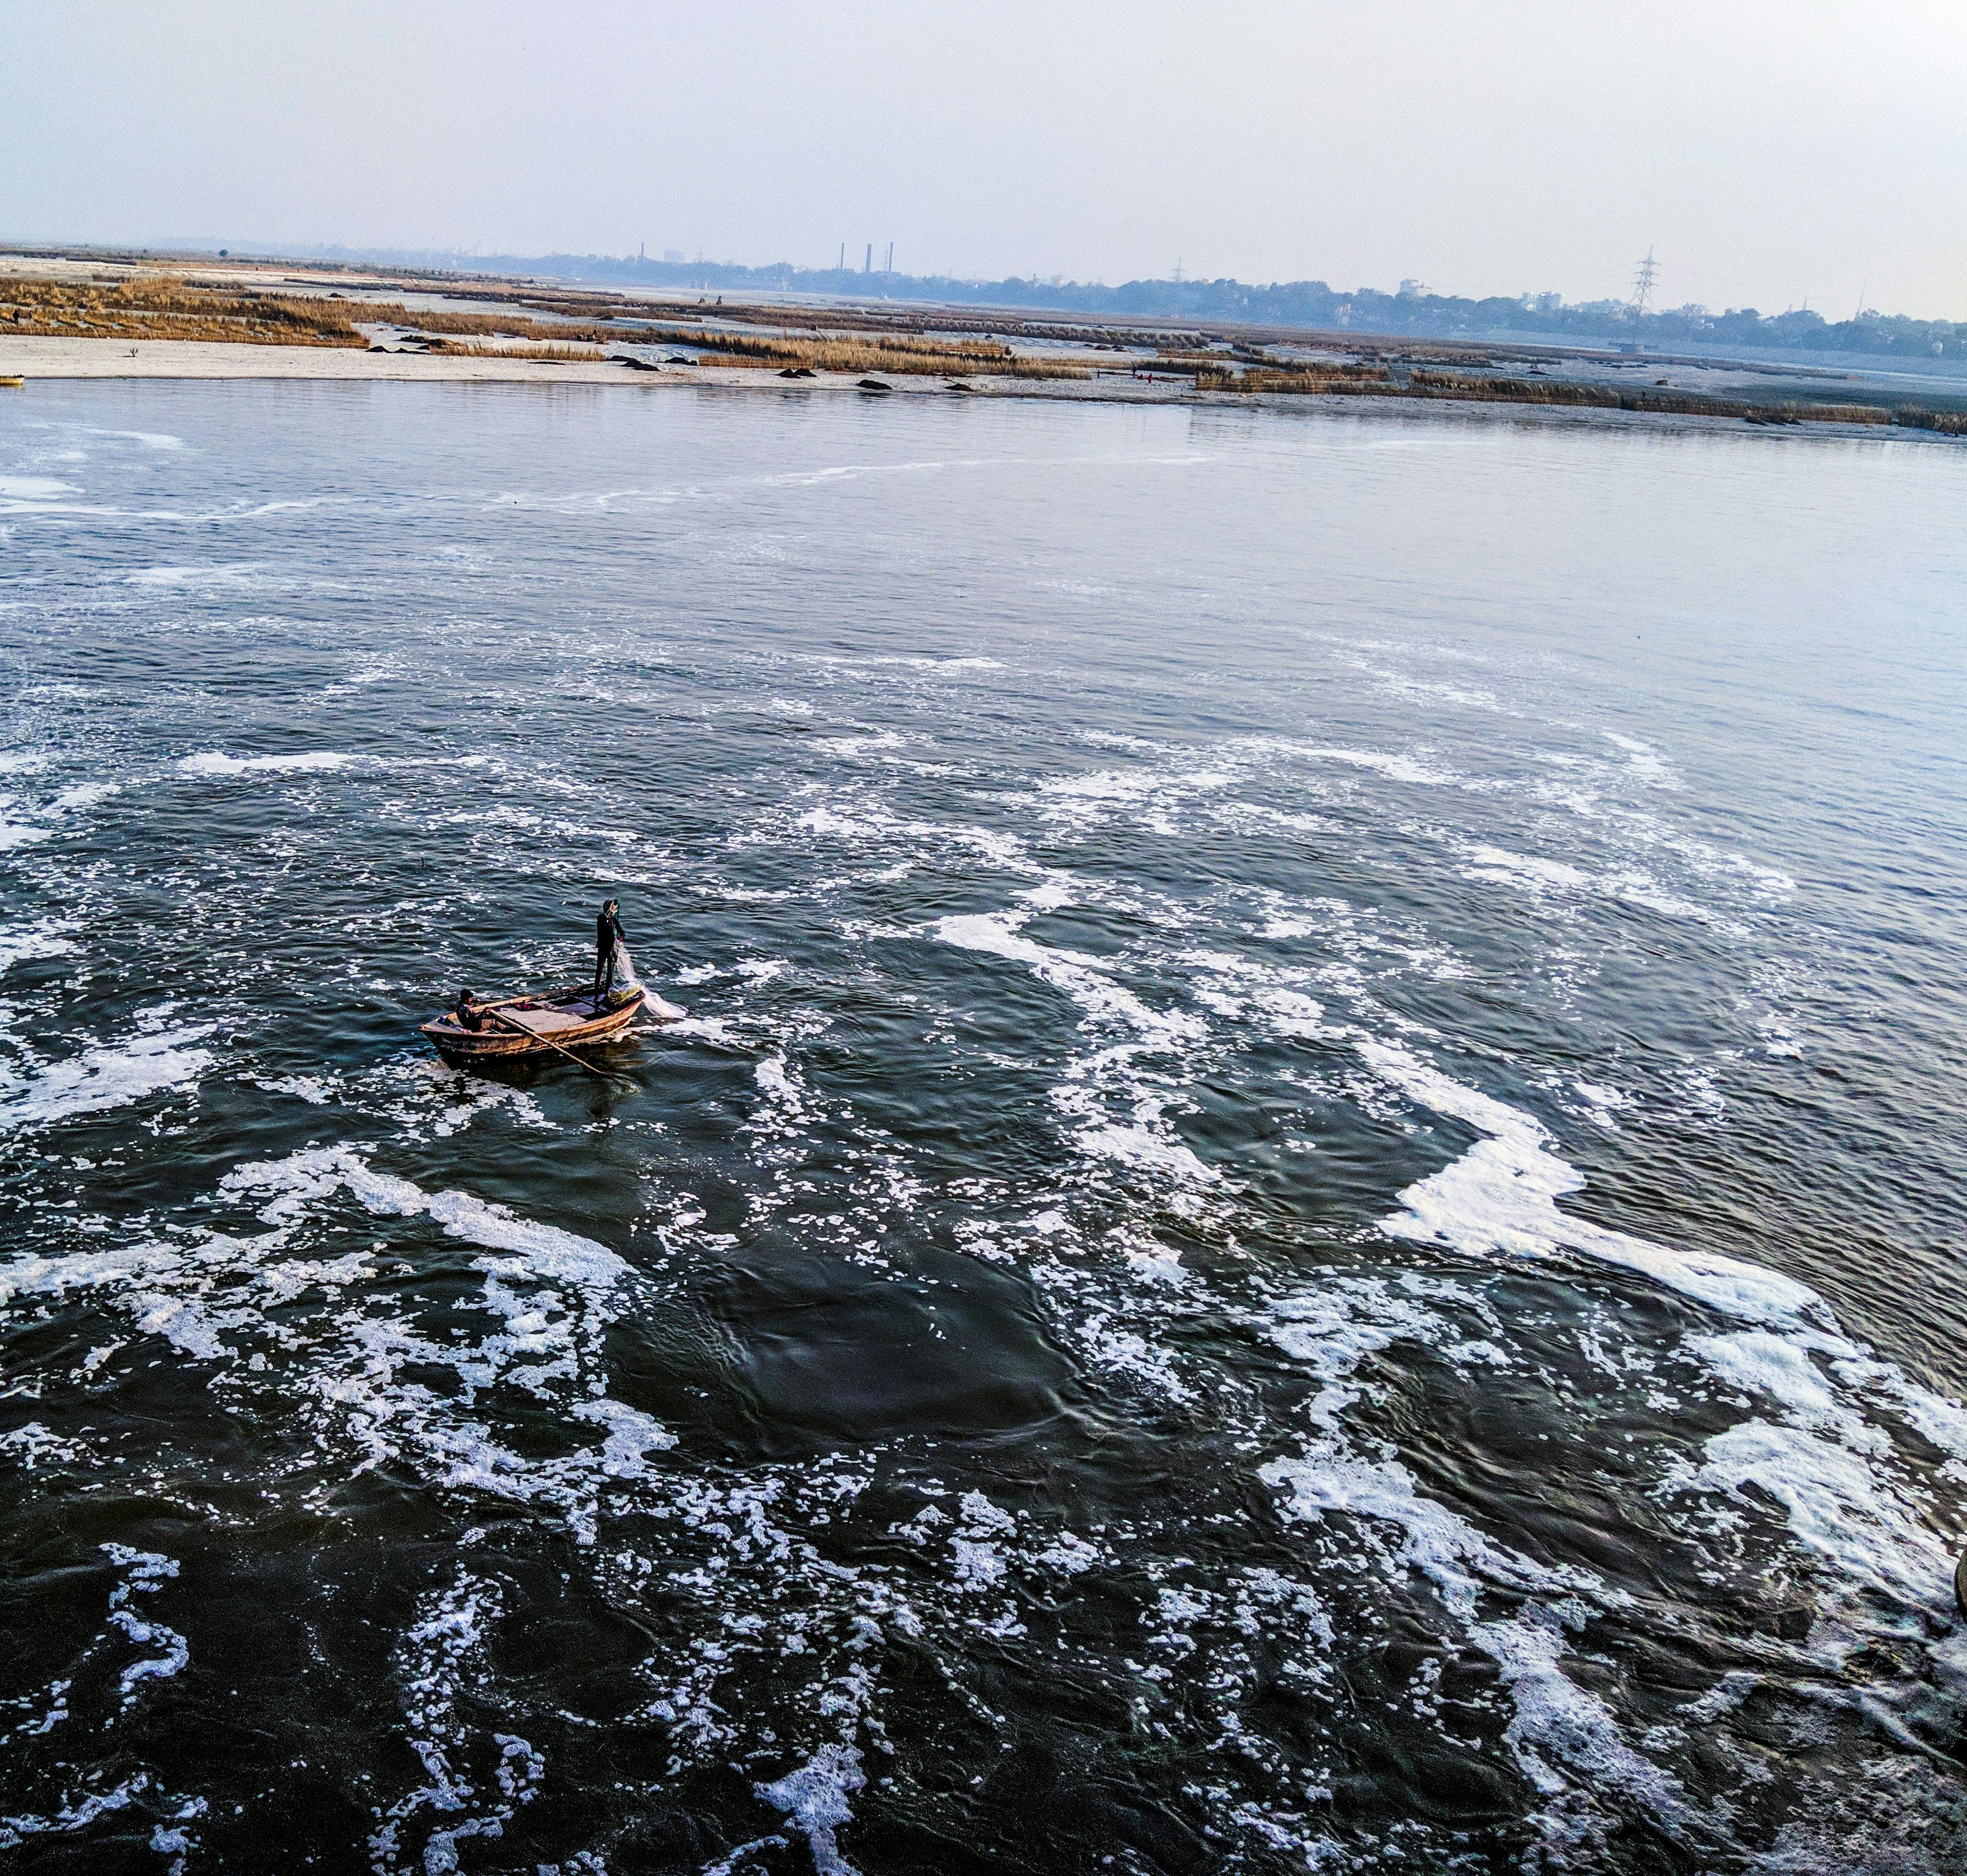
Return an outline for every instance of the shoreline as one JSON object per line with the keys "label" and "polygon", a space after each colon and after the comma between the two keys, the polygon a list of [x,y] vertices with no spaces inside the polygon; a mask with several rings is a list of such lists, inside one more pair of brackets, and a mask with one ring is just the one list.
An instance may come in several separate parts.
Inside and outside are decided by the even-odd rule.
{"label": "shoreline", "polygon": [[[1809,421],[1757,425],[1731,416],[1635,411],[1506,400],[1198,390],[1187,376],[1153,382],[1120,371],[1088,379],[1042,379],[976,376],[968,392],[952,392],[941,376],[897,375],[881,394],[864,391],[853,374],[825,372],[793,383],[766,369],[703,364],[640,371],[605,360],[554,363],[525,357],[373,351],[351,347],[272,345],[167,339],[128,345],[111,339],[0,336],[0,376],[22,376],[27,393],[37,383],[93,381],[270,382],[347,384],[436,383],[606,386],[653,393],[680,389],[803,396],[850,394],[864,399],[897,396],[1161,406],[1202,410],[1457,421],[1585,424],[1667,434],[1741,434],[1958,444],[1960,439],[1900,425]],[[0,389],[0,400],[22,393]]]}

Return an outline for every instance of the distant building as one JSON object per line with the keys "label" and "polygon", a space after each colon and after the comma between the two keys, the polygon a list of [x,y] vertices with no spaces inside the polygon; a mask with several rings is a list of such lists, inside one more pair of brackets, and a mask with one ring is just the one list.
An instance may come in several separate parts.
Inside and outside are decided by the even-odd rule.
{"label": "distant building", "polygon": [[661,255],[664,264],[680,265],[684,262],[685,256],[682,251],[672,249],[665,249]]}

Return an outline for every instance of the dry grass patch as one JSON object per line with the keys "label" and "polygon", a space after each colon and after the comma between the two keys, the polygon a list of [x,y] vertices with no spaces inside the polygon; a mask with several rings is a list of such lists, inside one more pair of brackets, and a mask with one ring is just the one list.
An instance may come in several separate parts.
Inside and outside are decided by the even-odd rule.
{"label": "dry grass patch", "polygon": [[217,288],[166,277],[105,282],[34,279],[0,280],[0,331],[18,336],[86,337],[116,340],[185,340],[212,342],[357,347],[368,341],[355,328],[350,302],[228,287]]}
{"label": "dry grass patch", "polygon": [[1253,367],[1239,373],[1221,366],[1205,366],[1197,372],[1197,389],[1304,395],[1387,392],[1392,383],[1386,368],[1365,364],[1333,364],[1275,369]]}
{"label": "dry grass patch", "polygon": [[[414,337],[434,351],[473,357],[523,357],[551,363],[587,362],[602,354],[593,348],[687,344],[706,365],[777,369],[797,367],[848,374],[991,376],[1025,379],[1083,379],[1090,370],[1080,361],[1022,357],[1000,341],[945,339],[900,331],[813,335],[708,331],[686,314],[659,322],[589,301],[538,296],[525,312],[493,312],[412,309],[399,301],[301,294],[170,276],[112,279],[0,279],[0,331],[18,335],[358,347],[372,343],[367,328],[388,328]],[[535,318],[532,311],[587,313],[587,318]]]}
{"label": "dry grass patch", "polygon": [[982,375],[1027,379],[1083,379],[1090,376],[1090,367],[1074,361],[1035,359],[1017,354],[1007,347],[983,341],[946,342],[896,335],[864,339],[754,337],[718,332],[699,332],[686,340],[701,352],[701,363],[772,369],[799,367],[844,373],[968,376]]}
{"label": "dry grass patch", "polygon": [[1967,414],[1889,409],[1873,405],[1752,402],[1558,379],[1528,379],[1415,370],[1405,383],[1396,382],[1384,367],[1352,365],[1284,372],[1253,368],[1239,373],[1217,367],[1197,373],[1197,389],[1241,392],[1329,396],[1371,396],[1413,399],[1477,402],[1739,419],[1756,424],[1789,425],[1810,421],[1879,426],[1897,423],[1967,434]]}

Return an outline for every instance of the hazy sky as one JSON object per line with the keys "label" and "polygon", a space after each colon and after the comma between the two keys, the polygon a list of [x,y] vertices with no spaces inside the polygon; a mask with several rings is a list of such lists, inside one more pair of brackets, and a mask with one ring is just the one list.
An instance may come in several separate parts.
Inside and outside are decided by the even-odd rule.
{"label": "hazy sky", "polygon": [[1881,309],[1967,318],[1967,0],[1654,0],[1615,6],[1599,0],[1252,0],[1245,4],[805,0],[640,1],[589,8],[541,0],[0,0],[0,239],[441,247],[524,253],[650,251],[819,265],[891,241],[903,270],[1123,279],[1170,271],[1391,288],[1410,275],[1439,291],[1622,296],[1649,244],[1660,255],[1662,304],[1812,307],[1846,318],[1862,292]]}

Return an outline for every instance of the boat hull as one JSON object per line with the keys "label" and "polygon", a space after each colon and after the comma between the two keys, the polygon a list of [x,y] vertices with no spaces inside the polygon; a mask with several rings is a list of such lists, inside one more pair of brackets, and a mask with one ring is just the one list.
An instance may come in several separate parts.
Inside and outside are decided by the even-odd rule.
{"label": "boat hull", "polygon": [[527,1032],[489,1020],[480,1031],[466,1030],[448,1015],[422,1024],[419,1030],[444,1060],[460,1064],[549,1057],[567,1050],[579,1051],[625,1040],[644,1007],[648,993],[638,988],[632,999],[589,1018],[583,1012],[593,1007],[589,993],[577,987],[490,1002],[485,1007],[498,1012],[512,1008],[519,1015],[544,1013],[577,1019],[555,1025],[545,1035]]}

